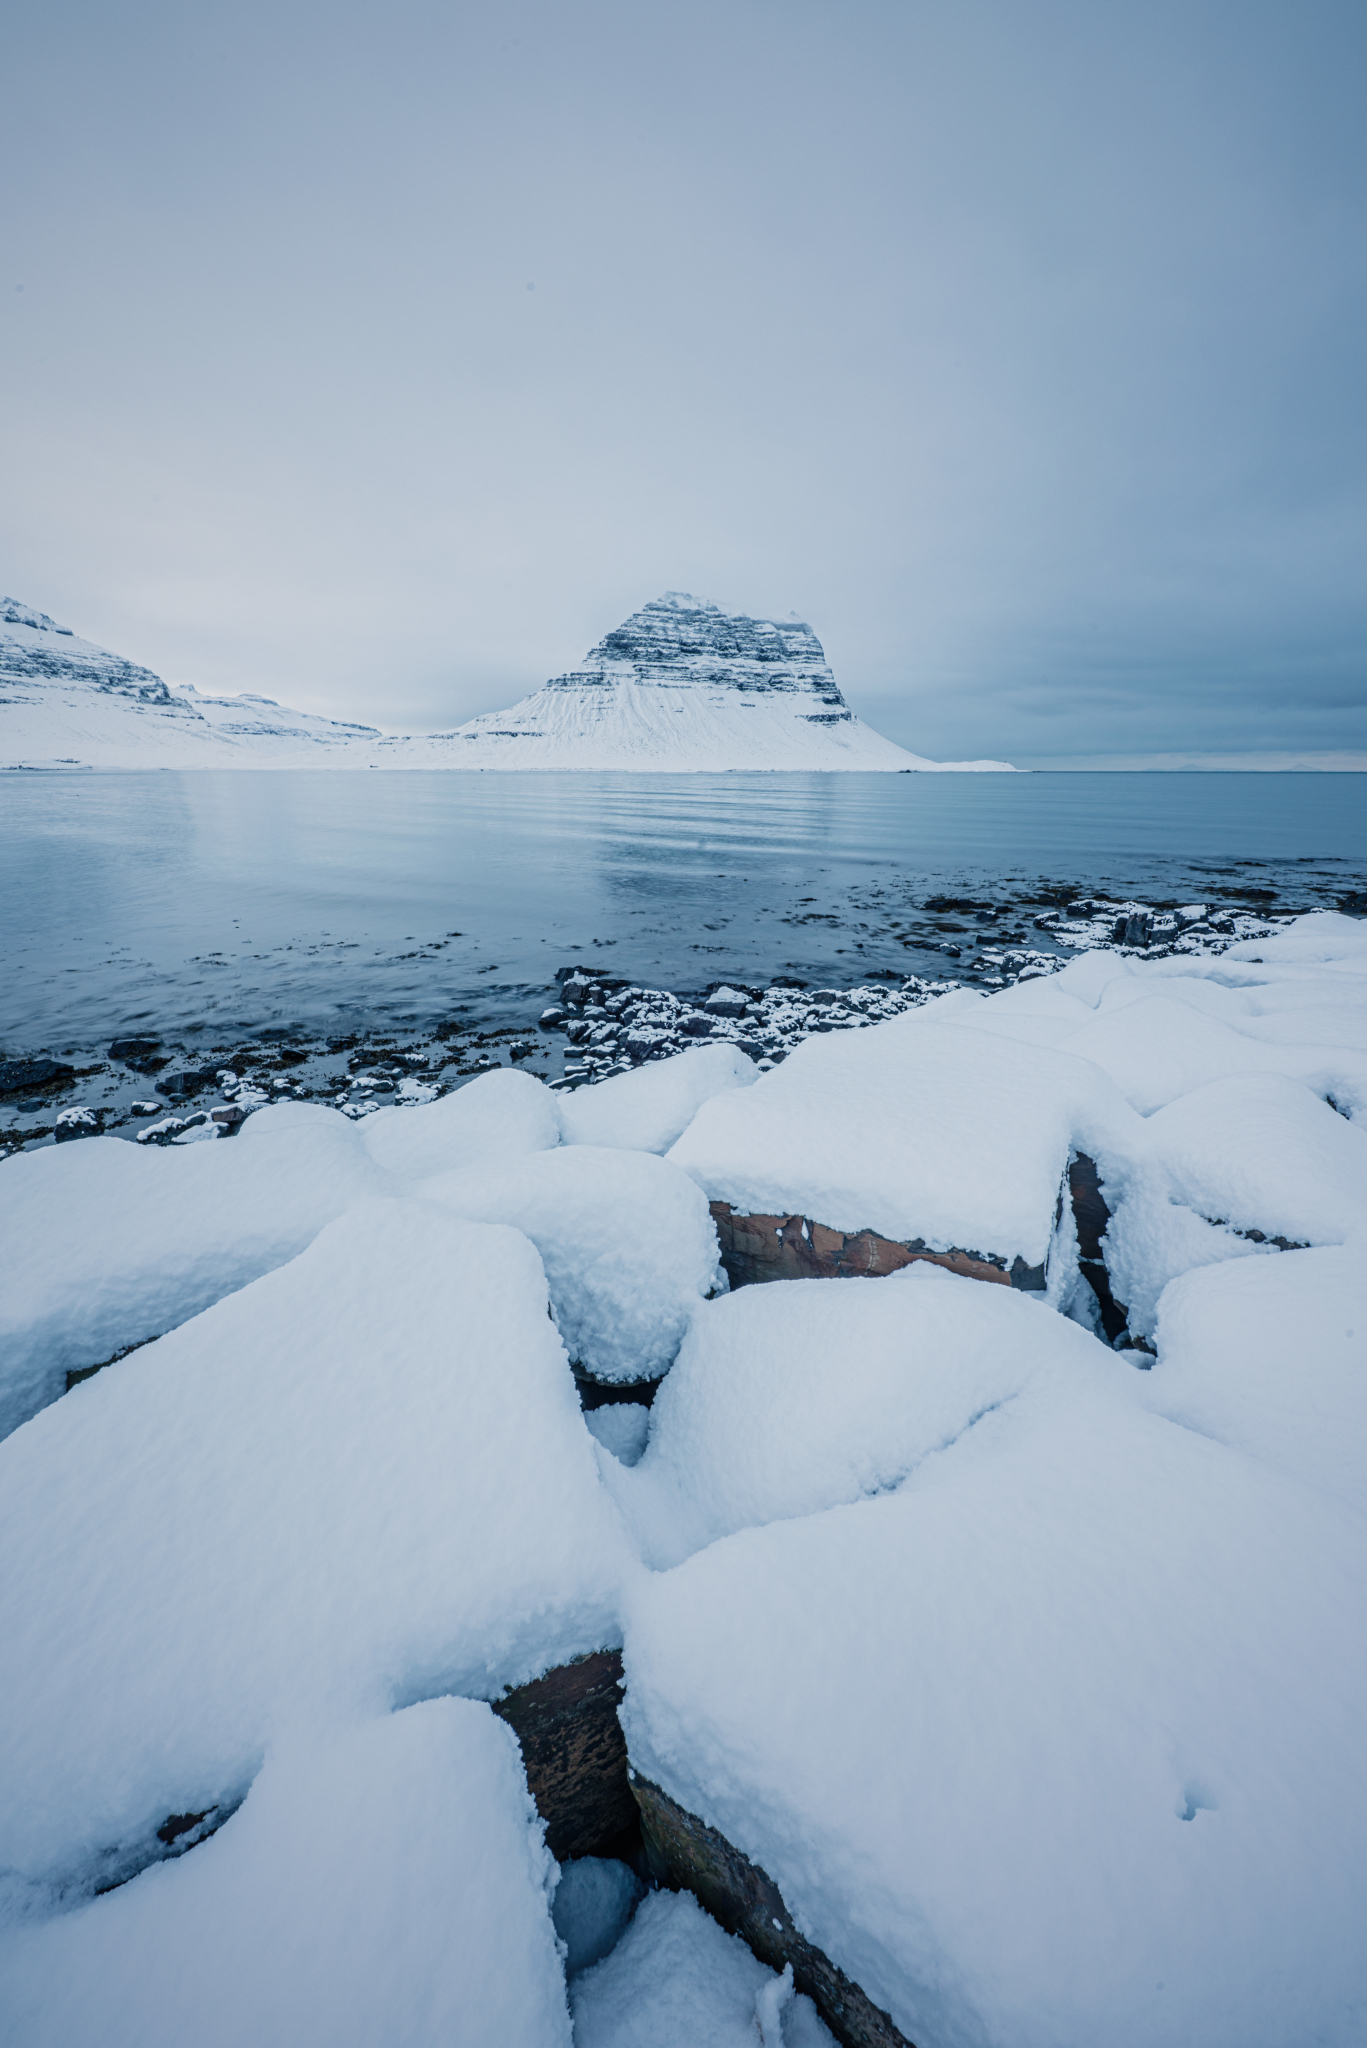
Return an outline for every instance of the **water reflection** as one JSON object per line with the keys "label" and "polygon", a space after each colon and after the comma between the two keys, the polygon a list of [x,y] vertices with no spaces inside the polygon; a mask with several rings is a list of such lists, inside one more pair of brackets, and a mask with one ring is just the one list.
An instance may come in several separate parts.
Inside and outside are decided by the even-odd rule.
{"label": "water reflection", "polygon": [[0,815],[0,932],[5,962],[0,1029],[6,1049],[91,1042],[142,1024],[168,1031],[429,1018],[459,1000],[494,1015],[543,988],[561,962],[584,952],[640,979],[687,987],[727,973],[753,981],[782,970],[835,979],[908,964],[888,930],[903,906],[929,889],[991,893],[1040,876],[1124,895],[1189,897],[1239,880],[1238,862],[1261,864],[1242,878],[1276,888],[1286,908],[1361,882],[1367,846],[1361,779],[1348,776],[630,776],[316,772],[5,777]]}

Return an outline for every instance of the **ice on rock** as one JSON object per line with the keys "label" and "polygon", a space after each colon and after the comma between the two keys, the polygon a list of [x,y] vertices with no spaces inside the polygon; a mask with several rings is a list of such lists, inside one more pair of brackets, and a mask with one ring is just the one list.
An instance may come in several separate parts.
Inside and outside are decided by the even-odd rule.
{"label": "ice on rock", "polygon": [[[796,1923],[916,2042],[1043,2048],[1282,2047],[1289,2041],[1356,2042],[1367,1985],[1355,1916],[1367,1874],[1367,1765],[1359,1735],[1367,1705],[1367,1650],[1353,1625],[1367,1595],[1367,1527],[1360,1516],[1211,1437],[1144,1411],[1141,1376],[1033,1304],[1019,1309],[1058,1333],[1057,1365],[986,1405],[889,1495],[736,1532],[633,1589],[626,1633],[624,1722],[634,1766],[757,1862],[775,1880]],[[920,1278],[829,1285],[838,1298],[926,1286]],[[937,1284],[973,1313],[986,1291],[952,1277]]]}
{"label": "ice on rock", "polygon": [[553,1093],[533,1075],[500,1068],[434,1102],[417,1107],[386,1108],[365,1119],[358,1133],[367,1153],[377,1165],[403,1183],[425,1178],[450,1170],[490,1166],[557,1146],[561,1137],[560,1108]]}
{"label": "ice on rock", "polygon": [[335,1732],[283,1741],[265,1763],[243,1806],[213,1839],[182,1860],[148,1869],[124,1887],[43,1925],[20,1925],[0,1935],[6,2041],[13,2048],[180,2048],[191,2036],[200,2048],[372,2047],[386,2041],[414,2048],[499,2043],[501,2048],[570,2048],[570,2024],[546,1894],[553,1873],[512,1734],[480,1704],[445,1698]]}
{"label": "ice on rock", "polygon": [[[761,2048],[834,2048],[834,2040],[809,1999],[799,1995],[786,2002],[779,2017],[774,1995],[782,1981],[759,1961],[740,1938],[726,1934],[687,1893],[653,1892],[643,1901],[627,1931],[610,1955],[570,1983],[575,2048]],[[762,1999],[773,2011],[781,2031],[762,2036],[757,2023]]]}
{"label": "ice on rock", "polygon": [[976,1250],[1034,1266],[1044,1262],[1070,1149],[1105,1155],[1139,1123],[1110,1082],[1090,1064],[937,1019],[933,1006],[867,1029],[810,1040],[747,1091],[706,1102],[668,1156],[696,1178],[709,1196],[750,1212],[804,1215],[846,1233],[868,1228],[895,1240],[922,1238],[930,1248]]}
{"label": "ice on rock", "polygon": [[294,1104],[257,1112],[231,1144],[145,1152],[112,1136],[16,1156],[0,1175],[0,1434],[6,1434],[65,1391],[67,1375],[172,1328],[299,1253],[330,1220],[383,1185],[348,1120],[325,1108]]}
{"label": "ice on rock", "polygon": [[750,1085],[759,1074],[754,1062],[733,1043],[717,1043],[692,1049],[566,1096],[560,1103],[565,1142],[663,1153],[680,1137],[704,1102]]}
{"label": "ice on rock", "polygon": [[616,1945],[646,1889],[628,1864],[613,1858],[584,1857],[566,1862],[560,1869],[552,1910],[556,1933],[566,1946],[565,1968],[572,1976],[596,1963]]}
{"label": "ice on rock", "polygon": [[0,1446],[0,1641],[0,1832],[7,1864],[40,1903],[53,1886],[91,1887],[149,1860],[165,1817],[230,1805],[283,1733],[449,1690],[485,1697],[614,1638],[619,1579],[628,1562],[531,1243],[512,1229],[462,1222],[431,1202],[366,1203],[327,1228],[304,1253],[44,1411]]}
{"label": "ice on rock", "polygon": [[585,1421],[591,1435],[624,1467],[634,1466],[643,1454],[648,1440],[651,1421],[651,1409],[642,1403],[619,1401],[605,1404],[586,1412]]}
{"label": "ice on rock", "polygon": [[533,1241],[541,1255],[556,1321],[573,1361],[601,1380],[629,1382],[659,1377],[673,1361],[690,1317],[707,1295],[726,1283],[718,1267],[717,1237],[705,1198],[691,1178],[666,1161],[646,1154],[578,1145],[537,1153],[505,1168],[436,1176],[421,1191],[463,1216],[516,1226]]}
{"label": "ice on rock", "polygon": [[1142,1391],[1146,1402],[1178,1423],[1224,1442],[1320,1491],[1367,1511],[1367,1245],[1306,1250],[1184,1274],[1166,1289],[1157,1308],[1158,1359]]}
{"label": "ice on rock", "polygon": [[1042,1377],[1125,1372],[1092,1335],[1011,1290],[981,1285],[919,1263],[885,1279],[798,1282],[745,1289],[702,1307],[653,1406],[649,1449],[635,1469],[608,1477],[649,1563],[665,1567],[729,1533],[884,1493]]}

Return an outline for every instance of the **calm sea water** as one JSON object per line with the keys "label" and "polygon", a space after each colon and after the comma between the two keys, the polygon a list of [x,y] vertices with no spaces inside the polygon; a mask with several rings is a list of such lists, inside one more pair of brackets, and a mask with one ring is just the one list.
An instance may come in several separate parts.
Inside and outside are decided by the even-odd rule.
{"label": "calm sea water", "polygon": [[1332,902],[1367,878],[1367,779],[1353,775],[701,776],[324,773],[7,775],[0,786],[0,1049],[72,1049],[127,1031],[246,1033],[281,1025],[320,1029],[427,1023],[457,1000],[492,1018],[533,1015],[557,966],[583,957],[647,983],[690,989],[727,975],[754,982],[782,972],[837,982],[919,965],[899,934],[909,908],[929,890],[1010,896],[1046,879],[1109,895],[1192,899],[1249,884],[1277,890],[1277,909]]}

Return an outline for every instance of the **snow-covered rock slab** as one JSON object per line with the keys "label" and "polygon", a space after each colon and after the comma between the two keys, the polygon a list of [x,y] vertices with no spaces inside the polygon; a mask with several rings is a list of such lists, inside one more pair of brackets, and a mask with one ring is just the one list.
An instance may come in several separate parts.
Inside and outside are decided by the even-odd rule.
{"label": "snow-covered rock slab", "polygon": [[[891,1494],[803,1515],[822,1485],[810,1444],[835,1406],[825,1395],[770,1405],[758,1474],[734,1479],[766,1514],[786,1499],[797,1515],[734,1533],[635,1589],[626,1636],[624,1721],[633,1765],[773,1878],[797,1926],[915,2041],[1006,2048],[1138,2048],[1200,2041],[1204,2048],[1281,2048],[1288,2041],[1356,2042],[1367,1986],[1354,1917],[1367,1875],[1367,1770],[1359,1734],[1367,1704],[1367,1650],[1352,1623],[1367,1597],[1367,1522],[1222,1441],[1146,1412],[1142,1376],[1032,1303],[919,1269],[904,1278],[812,1291],[841,1306],[864,1294],[958,1289],[976,1324],[986,1307],[1058,1332],[1054,1363],[1004,1387],[988,1353],[946,1336],[939,1369],[961,1398],[955,1413],[928,1414],[922,1457]],[[836,1485],[897,1483],[868,1430],[865,1441],[835,1439]],[[899,1412],[933,1400],[928,1374],[880,1404],[891,1432]],[[773,1346],[768,1387],[779,1385],[786,1336]]]}
{"label": "snow-covered rock slab", "polygon": [[1341,1244],[1351,1236],[1367,1237],[1367,1132],[1337,1113],[1301,1083],[1277,1073],[1250,1073],[1206,1084],[1149,1117],[1138,1162],[1120,1188],[1103,1246],[1114,1293],[1128,1306],[1130,1331],[1147,1336],[1152,1332],[1159,1298],[1170,1280],[1196,1267],[1249,1258],[1284,1256],[1286,1246]]}
{"label": "snow-covered rock slab", "polygon": [[148,1869],[125,1887],[44,1924],[14,1927],[0,1936],[6,2042],[13,2048],[181,2048],[189,2035],[204,2048],[374,2047],[387,2041],[415,2048],[494,2042],[513,2048],[570,2048],[570,2023],[546,1894],[555,1874],[526,1790],[515,1742],[482,1704],[444,1698],[334,1733],[296,1736],[269,1756],[243,1805],[214,1838],[182,1860]]}
{"label": "snow-covered rock slab", "polygon": [[693,1175],[711,1199],[765,1215],[800,1215],[847,1234],[869,1229],[897,1242],[919,1239],[929,1248],[1039,1266],[1045,1261],[1070,1150],[1110,1156],[1139,1125],[1112,1085],[1090,1064],[941,1021],[921,1010],[874,1027],[810,1040],[750,1089],[706,1103],[667,1156]]}
{"label": "snow-covered rock slab", "polygon": [[1171,1283],[1159,1302],[1157,1322],[1158,1359],[1142,1391],[1156,1411],[1263,1461],[1309,1486],[1367,1511],[1367,1244],[1300,1251],[1192,1271]]}
{"label": "snow-covered rock slab", "polygon": [[493,1166],[559,1145],[561,1138],[561,1110],[554,1093],[535,1077],[509,1068],[493,1071],[437,1101],[414,1108],[385,1108],[366,1118],[360,1128],[361,1141],[369,1157],[396,1180],[410,1182],[451,1170]]}
{"label": "snow-covered rock slab", "polygon": [[306,1252],[47,1409],[0,1446],[0,1641],[0,1838],[16,1878],[37,1887],[99,1884],[149,1860],[165,1817],[230,1805],[253,1775],[265,1748],[287,1730],[449,1690],[487,1696],[614,1639],[617,1585],[627,1561],[532,1245],[516,1231],[459,1221],[431,1202],[367,1203],[328,1228]]}
{"label": "snow-covered rock slab", "polygon": [[692,1049],[568,1095],[560,1104],[564,1142],[664,1153],[682,1135],[704,1102],[736,1088],[749,1086],[759,1075],[754,1062],[735,1045],[720,1043]]}
{"label": "snow-covered rock slab", "polygon": [[604,1469],[649,1564],[660,1569],[741,1528],[807,1515],[891,1491],[978,1422],[1039,1382],[1077,1375],[1126,1373],[1087,1332],[1012,1289],[978,1286],[923,1262],[890,1276],[832,1288],[811,1283],[745,1289],[701,1307],[651,1410],[650,1443],[632,1470]]}
{"label": "snow-covered rock slab", "polygon": [[653,1154],[577,1145],[534,1154],[512,1166],[437,1176],[421,1185],[423,1194],[465,1217],[516,1226],[536,1244],[545,1269],[552,1309],[572,1362],[596,1379],[624,1383],[649,1381],[669,1370],[693,1314],[710,1294],[724,1289],[715,1231],[705,1198],[692,1178]]}
{"label": "snow-covered rock slab", "polygon": [[66,1374],[100,1363],[116,1352],[163,1334],[235,1290],[291,1259],[347,1207],[384,1186],[352,1124],[331,1110],[295,1104],[259,1111],[230,1143],[144,1151],[111,1136],[18,1156],[0,1174],[0,1434],[6,1434],[66,1390]]}

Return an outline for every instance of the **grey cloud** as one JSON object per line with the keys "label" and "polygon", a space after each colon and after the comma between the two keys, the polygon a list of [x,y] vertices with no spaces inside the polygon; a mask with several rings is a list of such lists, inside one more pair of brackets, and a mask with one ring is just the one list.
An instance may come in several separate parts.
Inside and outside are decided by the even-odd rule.
{"label": "grey cloud", "polygon": [[905,744],[946,756],[1367,745],[1367,479],[1364,13],[1358,4],[891,4],[468,6],[237,5],[228,11],[74,0],[11,25],[0,168],[10,201],[0,299],[6,588],[179,681],[253,690],[399,727],[448,723],[536,688],[662,588],[697,588],[729,608],[812,620],[855,706]]}

